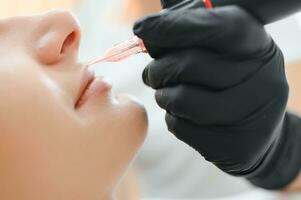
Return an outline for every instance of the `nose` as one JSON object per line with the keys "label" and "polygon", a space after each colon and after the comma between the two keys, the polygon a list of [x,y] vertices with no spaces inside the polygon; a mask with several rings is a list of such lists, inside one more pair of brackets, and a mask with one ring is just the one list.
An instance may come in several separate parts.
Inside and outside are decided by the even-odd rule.
{"label": "nose", "polygon": [[52,65],[56,64],[61,61],[77,55],[80,41],[80,28],[78,23],[76,19],[70,12],[62,10],[54,10],[41,15],[39,22],[39,26],[38,30],[39,34],[36,47],[36,51],[38,59],[41,63],[48,65]]}

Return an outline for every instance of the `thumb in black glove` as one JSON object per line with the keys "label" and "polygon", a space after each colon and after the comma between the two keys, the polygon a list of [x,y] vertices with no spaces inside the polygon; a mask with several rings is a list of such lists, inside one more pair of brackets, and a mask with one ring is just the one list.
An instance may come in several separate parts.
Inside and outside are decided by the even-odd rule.
{"label": "thumb in black glove", "polygon": [[155,59],[145,70],[143,76],[145,83],[157,90],[156,99],[160,107],[167,111],[166,120],[169,130],[175,134],[178,138],[194,148],[208,160],[227,173],[238,176],[245,176],[253,183],[259,186],[270,189],[277,189],[286,185],[294,179],[299,171],[301,163],[300,134],[301,128],[296,117],[286,113],[286,109],[288,94],[288,86],[284,70],[284,59],[280,50],[258,21],[241,8],[234,6],[221,7],[209,11],[195,6],[195,2],[185,1],[160,13],[147,17],[136,23],[134,33],[143,39],[150,53]]}

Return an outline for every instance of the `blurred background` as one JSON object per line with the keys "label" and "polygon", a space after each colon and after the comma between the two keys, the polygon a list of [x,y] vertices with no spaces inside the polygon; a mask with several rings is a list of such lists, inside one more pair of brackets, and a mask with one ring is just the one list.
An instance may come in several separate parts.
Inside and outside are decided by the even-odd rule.
{"label": "blurred background", "polygon": [[[153,96],[155,92],[143,85],[141,77],[142,70],[151,59],[146,55],[139,55],[117,64],[102,64],[98,66],[97,73],[112,78],[116,91],[134,94],[145,104],[149,114],[150,124],[149,134],[145,144],[139,153],[136,160],[116,192],[117,197],[121,200],[135,200],[160,198],[165,199],[183,199],[246,200],[264,200],[289,198],[275,193],[270,193],[254,188],[242,179],[234,178],[223,173],[210,164],[206,162],[193,150],[173,137],[167,130],[164,120],[164,112],[157,107]],[[160,10],[159,0],[8,0],[0,0],[0,17],[4,17],[33,14],[55,8],[71,9],[78,18],[82,28],[82,42],[80,52],[80,60],[86,61],[98,56],[111,46],[132,36],[132,26],[135,20],[143,16]],[[287,73],[291,88],[289,107],[293,112],[301,112],[301,13],[266,27],[284,52],[287,64]],[[289,199],[300,199],[297,194]]]}

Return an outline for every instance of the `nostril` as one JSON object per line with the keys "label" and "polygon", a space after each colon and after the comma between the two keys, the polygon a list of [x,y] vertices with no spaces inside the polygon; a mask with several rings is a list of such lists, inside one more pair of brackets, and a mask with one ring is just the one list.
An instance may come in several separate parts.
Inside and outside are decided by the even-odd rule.
{"label": "nostril", "polygon": [[36,53],[38,58],[41,63],[48,65],[53,65],[61,61],[69,58],[73,59],[77,56],[80,42],[81,34],[79,25],[74,17],[69,12],[58,10],[54,10],[56,11],[49,12],[41,16],[40,24],[39,24],[41,28],[36,31],[38,38],[36,46]]}
{"label": "nostril", "polygon": [[63,43],[61,48],[61,52],[59,53],[63,54],[66,50],[69,47],[76,43],[77,34],[76,31],[74,31],[70,33],[66,38]]}

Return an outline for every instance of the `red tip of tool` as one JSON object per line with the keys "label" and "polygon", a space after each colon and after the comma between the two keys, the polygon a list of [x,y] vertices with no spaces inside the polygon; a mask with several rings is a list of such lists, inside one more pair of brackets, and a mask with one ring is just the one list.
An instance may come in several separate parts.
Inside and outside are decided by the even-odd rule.
{"label": "red tip of tool", "polygon": [[213,8],[213,4],[212,4],[211,0],[203,0],[204,4],[207,9],[212,9]]}

